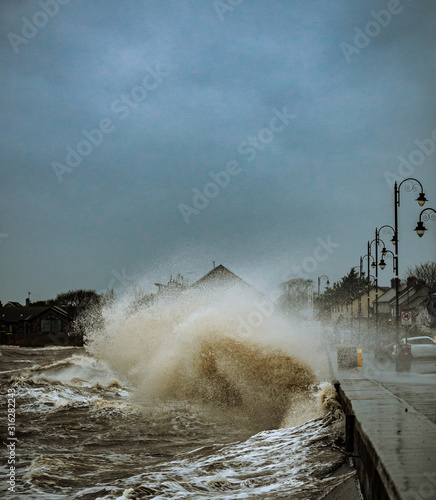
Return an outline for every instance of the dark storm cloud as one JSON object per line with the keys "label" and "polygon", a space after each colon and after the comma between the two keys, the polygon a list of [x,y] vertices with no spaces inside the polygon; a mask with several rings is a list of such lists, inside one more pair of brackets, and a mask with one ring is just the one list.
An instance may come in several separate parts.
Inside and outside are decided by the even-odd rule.
{"label": "dark storm cloud", "polygon": [[[113,270],[147,268],[180,266],[197,256],[190,272],[201,274],[214,259],[240,269],[268,267],[277,278],[293,264],[312,254],[318,238],[330,235],[341,244],[341,250],[323,265],[338,278],[357,262],[374,227],[392,219],[391,191],[385,180],[385,171],[397,172],[399,156],[415,149],[414,140],[428,137],[436,126],[433,100],[436,63],[434,53],[435,5],[431,2],[400,2],[403,9],[347,63],[340,44],[353,42],[356,27],[362,30],[389,2],[248,1],[226,11],[221,21],[212,1],[173,1],[89,2],[70,0],[15,52],[8,33],[22,34],[24,18],[31,21],[42,8],[40,2],[1,2],[0,51],[2,59],[2,168],[0,233],[9,235],[1,240],[2,261],[7,262],[2,299],[20,299],[29,287],[42,297],[73,287],[105,288]],[[231,160],[239,163],[240,171],[186,224],[179,208],[181,203],[193,207],[193,196],[211,182],[211,173],[224,171]],[[66,155],[104,121],[111,122],[104,133],[93,132],[97,143],[75,168],[67,166]],[[434,190],[434,158],[429,158],[414,174]],[[293,117],[280,132],[267,132],[275,111],[288,111]],[[139,90],[151,70],[165,74],[153,90]],[[422,260],[429,259],[434,248],[428,241],[421,246]],[[71,169],[57,176],[52,162],[61,163]],[[409,247],[409,260],[415,261],[414,247]]]}

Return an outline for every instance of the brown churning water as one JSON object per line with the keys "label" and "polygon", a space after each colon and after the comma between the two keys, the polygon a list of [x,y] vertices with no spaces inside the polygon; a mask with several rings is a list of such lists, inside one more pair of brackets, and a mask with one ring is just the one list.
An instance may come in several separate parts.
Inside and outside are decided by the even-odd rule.
{"label": "brown churning water", "polygon": [[240,407],[268,428],[279,426],[294,401],[301,401],[304,394],[309,398],[317,381],[314,371],[301,356],[302,340],[278,310],[262,318],[259,325],[248,334],[241,326],[260,300],[257,293],[241,286],[222,286],[189,290],[183,293],[163,295],[153,304],[131,310],[124,298],[104,310],[104,328],[88,331],[87,351],[96,357],[104,360],[128,379],[135,388],[136,398],[144,400],[185,400],[206,402],[218,406]]}
{"label": "brown churning water", "polygon": [[148,306],[133,306],[131,298],[124,297],[105,307],[100,321],[89,321],[86,348],[23,349],[6,347],[1,349],[3,365],[2,384],[15,389],[17,398],[18,445],[17,498],[169,498],[212,498],[216,499],[251,498],[320,498],[348,476],[329,477],[347,459],[340,446],[342,439],[342,421],[332,386],[321,382],[320,359],[317,336],[313,334],[313,326],[293,325],[274,308],[269,308],[251,331],[242,327],[260,299],[256,292],[234,287],[222,287],[211,289],[190,289],[181,294],[162,295]]}

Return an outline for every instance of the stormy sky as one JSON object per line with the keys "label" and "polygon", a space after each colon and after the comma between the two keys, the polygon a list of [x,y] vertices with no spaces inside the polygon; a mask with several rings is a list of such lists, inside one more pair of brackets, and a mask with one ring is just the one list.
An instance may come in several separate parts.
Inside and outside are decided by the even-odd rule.
{"label": "stormy sky", "polygon": [[[319,0],[73,0],[1,1],[1,66],[0,301],[24,301],[29,290],[33,301],[75,288],[120,289],[138,281],[151,291],[155,282],[163,282],[180,273],[191,282],[211,270],[213,260],[226,266],[247,281],[265,290],[284,280],[299,276],[316,280],[323,273],[335,282],[357,265],[377,227],[394,224],[393,182],[414,176],[422,183],[430,207],[436,208],[436,123],[435,104],[436,70],[436,3],[432,0]],[[399,213],[400,276],[408,266],[436,258],[436,223],[426,222],[428,231],[420,240],[413,231],[420,211],[407,182],[402,185]],[[391,262],[380,275],[382,284],[387,284],[392,276]],[[390,235],[381,235],[391,251]]]}

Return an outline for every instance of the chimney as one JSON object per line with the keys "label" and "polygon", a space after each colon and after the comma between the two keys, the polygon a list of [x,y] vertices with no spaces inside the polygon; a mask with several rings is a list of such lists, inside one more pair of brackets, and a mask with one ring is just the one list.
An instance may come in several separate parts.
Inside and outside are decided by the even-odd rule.
{"label": "chimney", "polygon": [[409,276],[407,279],[407,286],[408,288],[414,286],[418,282],[417,278],[413,276]]}
{"label": "chimney", "polygon": [[30,305],[30,298],[28,298],[30,297],[26,298],[26,307],[29,307]]}
{"label": "chimney", "polygon": [[0,302],[0,307],[3,307],[3,305],[1,301]]}
{"label": "chimney", "polygon": [[215,269],[216,265],[215,261],[213,261],[213,269]]}
{"label": "chimney", "polygon": [[391,288],[395,288],[396,286],[396,278],[392,278],[391,281]]}

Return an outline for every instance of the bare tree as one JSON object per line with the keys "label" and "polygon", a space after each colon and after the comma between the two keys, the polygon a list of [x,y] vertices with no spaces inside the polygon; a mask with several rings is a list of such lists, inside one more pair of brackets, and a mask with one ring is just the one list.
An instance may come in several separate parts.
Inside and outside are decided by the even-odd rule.
{"label": "bare tree", "polygon": [[409,267],[406,271],[406,277],[414,277],[424,282],[429,287],[432,292],[436,291],[436,262],[428,261],[430,262],[422,263],[417,265],[413,268]]}
{"label": "bare tree", "polygon": [[313,281],[309,279],[295,278],[280,284],[283,292],[278,301],[281,308],[288,313],[297,313],[307,308],[309,291],[311,291],[313,287]]}
{"label": "bare tree", "polygon": [[72,290],[58,294],[55,299],[51,300],[54,304],[65,307],[74,307],[79,309],[83,309],[94,303],[98,303],[100,298],[95,290],[84,290],[80,289],[78,290]]}

